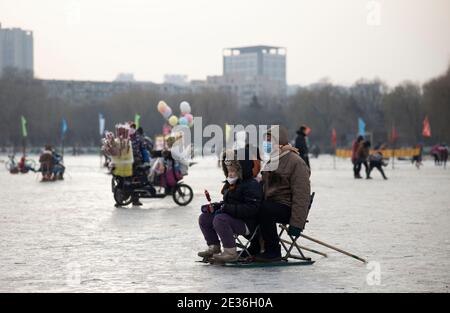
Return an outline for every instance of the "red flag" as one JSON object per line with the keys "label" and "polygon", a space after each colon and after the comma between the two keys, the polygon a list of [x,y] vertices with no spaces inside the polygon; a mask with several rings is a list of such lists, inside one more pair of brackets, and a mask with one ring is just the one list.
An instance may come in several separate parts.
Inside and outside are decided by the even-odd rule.
{"label": "red flag", "polygon": [[336,147],[337,141],[337,136],[335,128],[332,129],[332,134],[331,139],[333,148],[334,147]]}
{"label": "red flag", "polygon": [[395,142],[398,138],[398,134],[396,129],[395,126],[392,126],[392,131],[391,129],[390,137],[389,139],[391,143]]}
{"label": "red flag", "polygon": [[431,137],[431,129],[430,124],[428,118],[428,116],[426,116],[423,122],[423,132],[422,130],[423,137]]}

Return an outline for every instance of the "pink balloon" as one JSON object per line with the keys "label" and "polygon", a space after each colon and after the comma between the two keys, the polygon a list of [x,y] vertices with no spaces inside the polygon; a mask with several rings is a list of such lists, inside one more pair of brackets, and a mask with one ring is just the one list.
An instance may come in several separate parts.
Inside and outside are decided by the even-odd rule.
{"label": "pink balloon", "polygon": [[193,121],[193,115],[188,113],[189,114],[185,114],[184,116],[188,121],[190,123],[194,122]]}

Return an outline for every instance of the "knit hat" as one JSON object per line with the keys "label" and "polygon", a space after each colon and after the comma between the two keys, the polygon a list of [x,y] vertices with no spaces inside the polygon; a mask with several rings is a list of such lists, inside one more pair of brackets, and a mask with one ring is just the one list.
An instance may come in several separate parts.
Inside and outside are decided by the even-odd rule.
{"label": "knit hat", "polygon": [[226,167],[227,175],[228,177],[228,172],[232,170],[236,172],[238,176],[239,179],[242,179],[242,169],[239,161],[237,160],[225,160],[224,162]]}

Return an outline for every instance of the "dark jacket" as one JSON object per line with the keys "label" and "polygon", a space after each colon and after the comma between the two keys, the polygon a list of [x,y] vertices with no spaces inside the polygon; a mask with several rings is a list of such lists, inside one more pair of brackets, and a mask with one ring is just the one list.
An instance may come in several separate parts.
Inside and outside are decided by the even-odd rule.
{"label": "dark jacket", "polygon": [[306,135],[301,131],[297,131],[297,136],[295,142],[295,146],[298,150],[299,151],[299,155],[303,157],[304,156],[308,156],[309,150],[308,152],[308,147],[306,141]]}
{"label": "dark jacket", "polygon": [[139,165],[143,163],[144,162],[143,157],[144,159],[142,152],[143,149],[147,149],[147,144],[143,136],[137,133],[134,133],[134,134],[130,136],[131,144],[132,144],[133,154],[134,163],[135,165]]}
{"label": "dark jacket", "polygon": [[257,182],[253,177],[245,180],[237,182],[233,187],[226,183],[223,189],[223,201],[224,205],[222,211],[227,214],[235,218],[243,220],[252,234],[257,225],[257,219],[259,212],[260,206],[263,196],[263,192],[261,184]]}
{"label": "dark jacket", "polygon": [[357,151],[357,158],[359,162],[362,162],[367,161],[368,158],[370,153],[370,146],[367,145],[364,141],[360,143],[360,144]]}

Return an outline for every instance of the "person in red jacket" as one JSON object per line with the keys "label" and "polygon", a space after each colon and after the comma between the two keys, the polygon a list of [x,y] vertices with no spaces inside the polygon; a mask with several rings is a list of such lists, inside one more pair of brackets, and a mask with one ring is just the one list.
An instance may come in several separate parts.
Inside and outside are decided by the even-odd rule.
{"label": "person in red jacket", "polygon": [[358,157],[357,153],[362,141],[363,141],[364,137],[360,135],[353,141],[352,146],[352,152],[351,159],[353,166],[354,178],[361,178],[359,171],[360,171],[360,167],[358,165],[358,161],[357,163]]}

